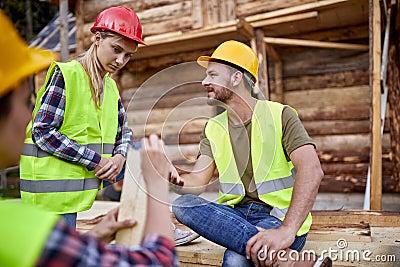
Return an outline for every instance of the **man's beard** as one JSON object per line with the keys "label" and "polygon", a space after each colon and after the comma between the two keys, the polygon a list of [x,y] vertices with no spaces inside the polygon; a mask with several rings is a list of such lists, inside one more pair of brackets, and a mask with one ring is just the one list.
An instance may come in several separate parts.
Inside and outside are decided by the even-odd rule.
{"label": "man's beard", "polygon": [[232,97],[233,96],[233,92],[230,90],[225,88],[221,88],[218,92],[214,90],[215,98],[208,98],[207,100],[207,104],[213,106],[222,106],[228,102]]}

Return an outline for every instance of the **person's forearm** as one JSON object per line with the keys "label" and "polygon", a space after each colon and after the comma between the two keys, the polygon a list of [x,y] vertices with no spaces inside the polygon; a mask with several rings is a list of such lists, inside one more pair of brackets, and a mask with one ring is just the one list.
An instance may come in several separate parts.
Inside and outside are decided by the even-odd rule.
{"label": "person's forearm", "polygon": [[172,185],[173,191],[179,194],[190,194],[199,195],[204,192],[206,188],[208,183],[207,183],[197,175],[193,173],[187,173],[189,174],[184,174],[180,176],[185,180],[183,181],[185,181],[183,186],[176,185]]}
{"label": "person's forearm", "polygon": [[321,169],[317,167],[306,169],[297,173],[293,190],[291,204],[283,222],[282,226],[286,227],[291,230],[292,234],[296,234],[302,225],[306,218],[308,214],[312,209],[317,195],[320,182],[323,176]]}
{"label": "person's forearm", "polygon": [[158,181],[147,185],[148,191],[148,195],[147,199],[148,201],[146,225],[144,235],[153,234],[158,234],[164,236],[173,241],[174,240],[172,232],[171,224],[171,220],[169,206],[169,195],[167,186],[159,183],[165,183],[168,181]]}

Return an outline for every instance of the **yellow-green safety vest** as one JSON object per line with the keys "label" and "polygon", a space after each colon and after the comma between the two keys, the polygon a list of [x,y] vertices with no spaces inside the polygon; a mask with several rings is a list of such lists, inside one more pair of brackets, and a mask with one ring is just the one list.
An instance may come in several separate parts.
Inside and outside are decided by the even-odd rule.
{"label": "yellow-green safety vest", "polygon": [[[259,101],[256,103],[252,117],[251,142],[251,154],[253,170],[253,174],[258,195],[261,200],[272,207],[271,215],[283,220],[290,205],[295,175],[295,169],[292,163],[287,161],[282,145],[282,113],[284,105],[270,101]],[[232,148],[231,142],[228,129],[228,116],[226,111],[208,121],[205,130],[205,135],[209,139],[214,160],[219,173],[219,181],[220,185],[218,202],[227,204],[233,206],[241,201],[245,194],[245,189],[238,171]],[[303,235],[309,231],[312,221],[311,213],[310,212],[296,235]]]}
{"label": "yellow-green safety vest", "polygon": [[55,224],[59,218],[55,215],[41,210],[36,207],[19,203],[6,201],[0,201],[0,214],[2,214],[2,218],[0,221],[0,234],[1,238],[0,247],[0,266],[24,267],[35,266],[44,248],[47,239]]}
{"label": "yellow-green safety vest", "polygon": [[64,118],[62,125],[58,131],[70,139],[99,153],[104,157],[111,157],[114,149],[118,127],[118,107],[119,93],[115,81],[107,75],[104,78],[104,95],[100,108],[96,108],[91,94],[89,77],[79,62],[74,60],[66,63],[53,62],[48,71],[45,83],[38,93],[35,107],[31,121],[27,128],[27,135],[24,150],[20,162],[20,176],[21,198],[24,203],[39,205],[44,209],[59,214],[80,212],[88,209],[92,206],[98,190],[102,186],[100,181],[95,175],[94,171],[89,171],[86,167],[60,159],[47,153],[36,146],[32,139],[32,124],[40,105],[41,98],[52,75],[56,66],[60,68],[64,78],[66,98]]}

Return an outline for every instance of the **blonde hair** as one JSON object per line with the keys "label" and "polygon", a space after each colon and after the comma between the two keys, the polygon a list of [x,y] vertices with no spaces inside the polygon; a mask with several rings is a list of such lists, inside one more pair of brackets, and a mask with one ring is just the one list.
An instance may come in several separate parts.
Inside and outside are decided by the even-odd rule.
{"label": "blonde hair", "polygon": [[[91,92],[96,108],[100,108],[100,96],[103,91],[103,78],[101,74],[102,66],[98,59],[97,54],[97,46],[95,42],[93,42],[89,49],[85,52],[77,56],[76,59],[83,67],[89,76],[90,78],[90,84]],[[100,33],[100,37],[103,39],[110,37],[118,36],[120,35],[109,31],[105,31]]]}

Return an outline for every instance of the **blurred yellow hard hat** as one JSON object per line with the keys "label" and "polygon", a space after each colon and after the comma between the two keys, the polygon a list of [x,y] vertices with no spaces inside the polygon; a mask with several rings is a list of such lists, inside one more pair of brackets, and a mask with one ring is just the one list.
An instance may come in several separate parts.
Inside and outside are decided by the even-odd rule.
{"label": "blurred yellow hard hat", "polygon": [[15,87],[20,81],[41,70],[49,66],[56,57],[52,52],[37,48],[29,47],[20,36],[10,20],[1,9],[0,12],[0,87],[0,97],[4,95]]}
{"label": "blurred yellow hard hat", "polygon": [[208,67],[208,62],[213,60],[220,61],[224,61],[237,66],[250,73],[253,77],[254,81],[257,81],[258,61],[257,56],[251,48],[245,44],[234,40],[229,40],[219,45],[210,57],[208,56],[200,56],[197,60],[198,64],[206,68]]}

